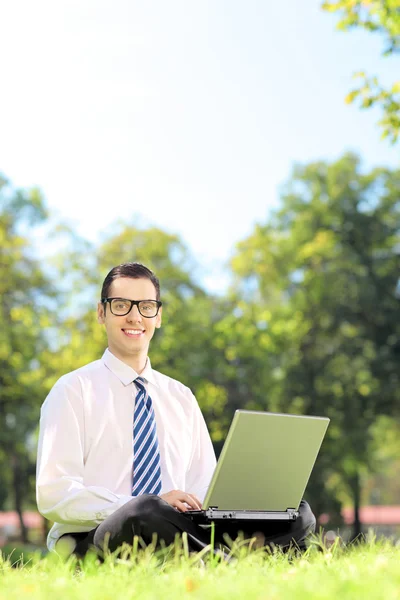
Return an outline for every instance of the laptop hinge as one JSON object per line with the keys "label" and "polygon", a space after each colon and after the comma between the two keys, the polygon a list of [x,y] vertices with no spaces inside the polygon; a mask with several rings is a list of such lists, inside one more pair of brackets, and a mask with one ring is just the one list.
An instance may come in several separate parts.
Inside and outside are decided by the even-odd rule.
{"label": "laptop hinge", "polygon": [[[291,515],[297,515],[298,513],[298,511],[296,509],[292,508],[287,508],[286,511],[288,513]],[[218,506],[208,506],[210,507],[206,510],[212,510],[210,511],[217,510],[218,510]]]}
{"label": "laptop hinge", "polygon": [[248,510],[250,511],[242,510],[224,510],[220,509],[216,506],[211,506],[205,510],[205,514],[210,520],[219,519],[262,519],[279,520],[296,520],[299,514],[297,510],[291,508],[284,511],[260,511]]}

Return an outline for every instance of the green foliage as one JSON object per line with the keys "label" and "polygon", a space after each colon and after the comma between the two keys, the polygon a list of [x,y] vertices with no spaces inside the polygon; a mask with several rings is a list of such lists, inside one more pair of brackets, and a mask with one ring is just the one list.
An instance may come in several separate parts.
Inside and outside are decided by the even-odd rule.
{"label": "green foliage", "polygon": [[[46,209],[38,191],[13,190],[5,179],[0,178],[0,314],[2,325],[0,332],[0,413],[2,417],[2,430],[0,440],[0,469],[2,473],[2,482],[13,485],[7,491],[9,497],[12,489],[17,509],[21,508],[22,499],[27,500],[32,489],[27,483],[34,469],[34,451],[26,451],[30,436],[37,426],[38,410],[42,396],[42,384],[44,369],[40,361],[40,354],[47,347],[43,329],[47,313],[44,303],[53,293],[53,289],[36,257],[28,236],[33,227],[46,219]],[[3,504],[7,498],[3,490],[1,495]]]}
{"label": "green foliage", "polygon": [[331,498],[354,499],[359,490],[359,477],[373,468],[372,430],[377,414],[398,415],[400,403],[399,367],[400,363],[400,304],[395,295],[399,262],[399,208],[400,170],[375,169],[369,173],[363,173],[357,156],[347,155],[333,164],[319,163],[295,167],[292,177],[283,191],[282,207],[266,225],[258,225],[251,236],[239,244],[231,265],[236,276],[235,290],[236,307],[217,327],[224,339],[218,342],[231,353],[226,357],[234,363],[235,393],[229,400],[235,405],[286,412],[325,415],[331,418],[331,425],[309,487],[310,501],[318,515],[318,508],[331,504]]}
{"label": "green foliage", "polygon": [[[215,375],[219,361],[216,355],[223,355],[218,348],[213,349],[213,328],[222,313],[219,300],[206,293],[196,279],[196,266],[188,251],[178,237],[155,228],[141,229],[126,222],[113,225],[99,247],[87,251],[84,260],[76,261],[76,243],[57,257],[56,264],[63,274],[63,278],[74,291],[74,302],[70,302],[71,292],[63,295],[58,313],[61,319],[57,326],[57,352],[53,348],[47,352],[46,361],[49,385],[63,374],[99,358],[102,354],[107,343],[105,332],[98,324],[96,318],[96,306],[99,299],[102,281],[112,267],[123,262],[135,261],[143,263],[156,272],[161,284],[161,296],[163,303],[163,328],[157,330],[150,349],[150,356],[153,367],[183,382],[194,390],[210,427],[213,439],[217,442],[221,440],[226,391],[215,383]],[[210,402],[209,393],[216,402]]]}
{"label": "green foliage", "polygon": [[[306,494],[317,516],[327,511],[339,518],[341,502],[360,502],[360,485],[379,469],[389,473],[394,451],[383,453],[377,441],[385,419],[398,418],[400,403],[400,303],[395,294],[399,271],[399,170],[377,169],[364,173],[358,157],[350,154],[333,163],[319,162],[297,167],[283,189],[281,207],[266,223],[257,225],[250,236],[239,243],[231,262],[234,284],[223,298],[207,293],[198,282],[197,265],[179,238],[155,228],[141,229],[128,222],[113,225],[98,247],[92,246],[61,225],[53,231],[61,247],[48,262],[39,262],[29,235],[33,224],[50,223],[40,194],[13,190],[3,179],[0,191],[0,308],[4,325],[0,333],[0,409],[3,425],[0,439],[1,507],[34,503],[34,474],[35,440],[40,406],[52,384],[62,375],[100,357],[106,345],[106,335],[95,319],[102,281],[111,267],[125,261],[139,261],[154,269],[160,280],[163,305],[163,326],[151,344],[150,355],[153,367],[187,384],[195,393],[207,421],[216,450],[220,450],[235,409],[242,408],[330,416],[331,423]],[[395,448],[394,437],[386,436],[385,447]]]}
{"label": "green foliage", "polygon": [[365,474],[362,484],[362,492],[363,504],[367,505],[372,504],[378,504],[399,506],[400,502],[400,481],[398,475],[400,468],[400,421],[385,415],[381,415],[376,420],[372,428],[371,435],[371,453],[373,464],[372,473]]}
{"label": "green foliage", "polygon": [[[341,0],[333,2],[324,2],[321,7],[330,12],[338,12],[341,16],[337,26],[340,31],[358,27],[371,32],[376,32],[384,37],[386,46],[383,55],[392,56],[400,52],[400,0]],[[361,108],[369,108],[373,106],[381,107],[383,116],[379,122],[382,129],[382,138],[388,138],[393,144],[398,140],[400,133],[400,80],[394,82],[392,86],[388,88],[383,87],[379,82],[377,77],[367,77],[364,72],[356,73],[354,77],[361,80],[361,84],[346,96],[346,102],[350,103],[356,100],[360,102]]]}

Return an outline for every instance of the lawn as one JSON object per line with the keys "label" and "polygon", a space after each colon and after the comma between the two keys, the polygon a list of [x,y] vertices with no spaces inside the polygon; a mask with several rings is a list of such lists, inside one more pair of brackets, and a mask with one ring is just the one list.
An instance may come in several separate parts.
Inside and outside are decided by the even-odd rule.
{"label": "lawn", "polygon": [[82,600],[150,599],[177,600],[184,598],[214,600],[236,598],[266,600],[339,598],[338,599],[400,599],[400,547],[391,542],[371,540],[346,547],[338,543],[321,551],[316,538],[306,553],[298,556],[254,550],[250,551],[238,545],[233,549],[231,562],[223,562],[209,554],[189,556],[183,548],[172,548],[162,554],[154,554],[151,549],[137,551],[118,559],[110,555],[102,565],[93,554],[80,562],[70,558],[66,560],[55,554],[50,554],[44,557],[34,556],[15,563],[12,556],[0,558],[0,599],[12,600],[31,599]]}

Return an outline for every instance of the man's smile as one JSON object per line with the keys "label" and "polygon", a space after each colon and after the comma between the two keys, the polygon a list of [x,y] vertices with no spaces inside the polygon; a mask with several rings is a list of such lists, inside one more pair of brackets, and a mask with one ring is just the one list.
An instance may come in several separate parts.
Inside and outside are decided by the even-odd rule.
{"label": "man's smile", "polygon": [[144,330],[142,329],[129,329],[125,328],[127,329],[122,329],[123,333],[128,337],[135,338],[137,338],[144,334]]}

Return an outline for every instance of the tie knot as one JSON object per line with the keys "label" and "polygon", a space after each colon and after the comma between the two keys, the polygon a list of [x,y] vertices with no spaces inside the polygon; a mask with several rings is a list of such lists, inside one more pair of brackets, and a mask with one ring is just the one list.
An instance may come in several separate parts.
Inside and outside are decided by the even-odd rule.
{"label": "tie knot", "polygon": [[145,379],[141,377],[137,377],[134,381],[135,384],[140,390],[144,389]]}

